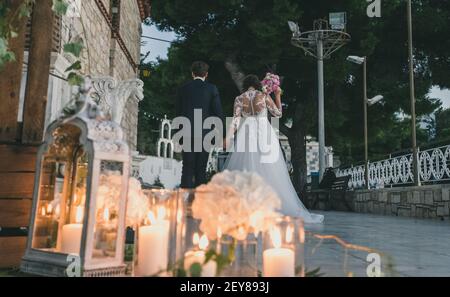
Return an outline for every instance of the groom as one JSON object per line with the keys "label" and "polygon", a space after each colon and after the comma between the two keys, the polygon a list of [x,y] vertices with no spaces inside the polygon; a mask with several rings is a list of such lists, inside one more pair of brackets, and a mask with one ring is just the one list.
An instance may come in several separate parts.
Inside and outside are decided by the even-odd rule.
{"label": "groom", "polygon": [[191,132],[190,139],[183,138],[183,143],[188,140],[191,143],[190,150],[183,148],[182,156],[183,160],[183,165],[181,183],[181,188],[192,189],[202,184],[206,183],[206,169],[209,155],[209,151],[204,148],[203,141],[205,137],[211,130],[200,128],[202,131],[195,131],[194,126],[194,113],[198,113],[201,109],[202,118],[201,123],[203,127],[204,120],[210,117],[217,117],[223,122],[223,113],[219,93],[216,86],[206,81],[208,76],[209,66],[205,62],[197,61],[192,64],[191,71],[193,80],[185,84],[179,88],[176,103],[176,117],[184,117],[188,119],[191,125]]}

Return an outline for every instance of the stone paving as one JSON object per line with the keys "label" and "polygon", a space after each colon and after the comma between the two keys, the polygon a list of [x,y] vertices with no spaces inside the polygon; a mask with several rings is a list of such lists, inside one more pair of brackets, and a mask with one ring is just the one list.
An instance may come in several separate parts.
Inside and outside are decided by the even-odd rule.
{"label": "stone paving", "polygon": [[[450,221],[420,219],[341,212],[318,212],[325,216],[325,223],[321,226],[306,226],[307,230],[317,234],[336,235],[348,243],[369,247],[380,251],[389,256],[392,260],[382,259],[382,273],[386,276],[420,277],[445,276],[450,277]],[[325,240],[318,246],[321,240],[308,236],[305,250],[307,271],[319,267],[326,276],[346,276],[351,272],[353,276],[362,277],[367,276],[366,270],[368,264],[366,260],[368,252],[348,251],[347,256],[344,248],[333,240]],[[389,269],[389,263],[393,265],[393,269]]]}

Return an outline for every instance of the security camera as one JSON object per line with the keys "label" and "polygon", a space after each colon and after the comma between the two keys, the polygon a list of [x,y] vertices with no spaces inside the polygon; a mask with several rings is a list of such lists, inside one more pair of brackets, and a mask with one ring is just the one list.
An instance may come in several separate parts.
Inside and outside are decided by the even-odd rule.
{"label": "security camera", "polygon": [[381,95],[378,95],[370,99],[368,99],[368,105],[371,106],[379,102],[385,98]]}
{"label": "security camera", "polygon": [[348,56],[347,59],[347,61],[358,64],[360,64],[364,63],[365,59],[365,58],[357,56]]}
{"label": "security camera", "polygon": [[292,32],[294,36],[296,36],[300,35],[300,30],[298,24],[292,21],[288,21],[288,23],[289,27]]}

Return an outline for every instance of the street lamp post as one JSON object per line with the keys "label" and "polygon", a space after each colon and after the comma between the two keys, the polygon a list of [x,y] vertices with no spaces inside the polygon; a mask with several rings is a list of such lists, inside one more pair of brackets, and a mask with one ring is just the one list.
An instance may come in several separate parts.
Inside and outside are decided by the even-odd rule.
{"label": "street lamp post", "polygon": [[318,78],[318,125],[319,129],[318,133],[319,147],[319,175],[321,180],[325,171],[326,162],[325,159],[325,126],[324,103],[324,59],[328,58],[336,51],[350,41],[350,35],[345,32],[346,17],[345,13],[335,13],[330,15],[330,19],[332,23],[332,27],[330,30],[328,21],[322,19],[314,21],[314,31],[300,32],[299,26],[295,23],[290,21],[288,23],[293,34],[291,41],[293,45],[304,50],[306,54],[317,58]]}
{"label": "street lamp post", "polygon": [[365,176],[366,186],[368,190],[370,188],[369,179],[369,168],[368,147],[368,130],[367,109],[368,105],[367,86],[367,57],[364,57],[363,69],[364,75],[363,73],[364,87],[364,103],[363,101],[364,109],[364,133],[365,155]]}
{"label": "street lamp post", "polygon": [[419,175],[417,146],[416,133],[416,123],[415,100],[415,94],[414,71],[413,51],[412,32],[412,7],[411,0],[408,0],[407,7],[408,36],[409,62],[409,69],[410,91],[411,117],[411,129],[412,147],[413,171],[414,185],[420,186],[420,182]]}
{"label": "street lamp post", "polygon": [[368,106],[372,105],[382,100],[384,96],[378,95],[368,100],[367,87],[367,57],[350,56],[346,59],[349,61],[356,64],[363,65],[363,89],[364,95],[363,102],[364,124],[364,133],[365,159],[364,157],[365,163],[365,185],[368,190],[370,188],[369,179],[369,169],[368,146]]}
{"label": "street lamp post", "polygon": [[[323,39],[319,36],[317,39],[317,57],[318,79],[318,124],[319,132],[318,130],[319,153],[319,176],[322,180],[324,172],[326,160],[325,153],[325,125],[324,102],[324,72],[323,49]],[[322,33],[317,32],[318,35]]]}

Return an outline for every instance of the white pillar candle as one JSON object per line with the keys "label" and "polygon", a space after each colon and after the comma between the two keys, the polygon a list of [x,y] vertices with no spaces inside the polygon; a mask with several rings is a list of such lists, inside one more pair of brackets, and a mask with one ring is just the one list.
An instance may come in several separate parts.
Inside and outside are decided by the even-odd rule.
{"label": "white pillar candle", "polygon": [[201,274],[202,277],[212,277],[216,276],[217,264],[213,261],[211,260],[207,262],[209,263],[204,264],[206,257],[206,255],[204,251],[200,250],[198,251],[190,251],[186,252],[184,260],[184,268],[189,274],[189,271],[192,265],[196,263],[202,265],[202,269]]}
{"label": "white pillar candle", "polygon": [[81,224],[67,224],[62,227],[61,251],[62,253],[71,254],[80,254],[81,238],[83,225]]}
{"label": "white pillar candle", "polygon": [[285,248],[275,248],[264,251],[263,256],[263,275],[266,277],[295,277],[295,254],[292,250]]}
{"label": "white pillar candle", "polygon": [[153,275],[161,271],[167,269],[168,257],[169,233],[169,221],[165,220],[162,220],[153,225],[147,226],[143,226],[139,228],[138,249],[138,263],[137,268],[138,274],[148,276]]}
{"label": "white pillar candle", "polygon": [[81,238],[83,226],[82,222],[84,214],[83,206],[77,206],[75,210],[75,222],[77,223],[71,224],[67,224],[62,227],[61,250],[62,253],[71,254],[79,254],[81,245]]}

